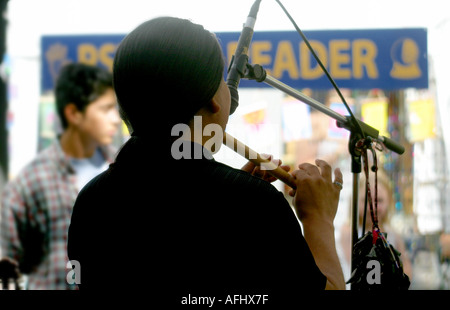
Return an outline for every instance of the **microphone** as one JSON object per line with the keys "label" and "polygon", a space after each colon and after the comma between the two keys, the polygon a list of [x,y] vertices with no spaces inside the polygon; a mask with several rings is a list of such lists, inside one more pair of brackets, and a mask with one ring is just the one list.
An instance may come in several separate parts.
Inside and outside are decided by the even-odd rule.
{"label": "microphone", "polygon": [[230,92],[231,98],[230,115],[234,113],[239,104],[238,86],[241,78],[244,77],[247,64],[248,64],[248,51],[250,43],[252,39],[253,33],[253,29],[256,21],[256,17],[258,12],[261,0],[256,0],[252,6],[240,36],[235,53],[232,58],[228,69],[227,84]]}

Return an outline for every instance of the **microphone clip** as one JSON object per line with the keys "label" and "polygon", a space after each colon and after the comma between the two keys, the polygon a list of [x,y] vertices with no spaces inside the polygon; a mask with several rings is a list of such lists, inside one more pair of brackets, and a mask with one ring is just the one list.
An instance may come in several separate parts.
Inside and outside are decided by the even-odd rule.
{"label": "microphone clip", "polygon": [[245,73],[244,78],[251,80],[255,80],[258,82],[263,82],[266,78],[267,74],[265,69],[260,65],[258,64],[252,65],[248,63],[247,62],[246,69],[247,69]]}
{"label": "microphone clip", "polygon": [[[236,69],[242,79],[255,80],[258,82],[263,82],[267,75],[266,70],[262,66],[258,64],[252,65],[248,62],[248,56],[242,53],[238,58],[236,62]],[[235,55],[233,55],[230,62],[227,72],[229,73],[235,61]]]}
{"label": "microphone clip", "polygon": [[235,55],[232,56],[227,72],[230,73],[231,68],[235,65],[236,70],[240,77],[240,78],[244,78],[246,75],[247,68],[248,64],[248,56],[245,54],[241,54],[236,59]]}

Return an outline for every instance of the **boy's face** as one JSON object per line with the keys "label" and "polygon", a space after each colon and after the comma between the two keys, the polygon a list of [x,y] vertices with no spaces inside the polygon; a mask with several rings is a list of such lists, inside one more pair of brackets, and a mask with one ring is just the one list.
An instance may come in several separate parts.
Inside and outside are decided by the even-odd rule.
{"label": "boy's face", "polygon": [[91,139],[101,145],[106,145],[112,143],[114,136],[117,132],[119,126],[121,122],[117,107],[117,102],[114,90],[109,88],[105,93],[96,100],[87,105],[83,114],[83,118],[79,125],[79,129],[87,139]]}

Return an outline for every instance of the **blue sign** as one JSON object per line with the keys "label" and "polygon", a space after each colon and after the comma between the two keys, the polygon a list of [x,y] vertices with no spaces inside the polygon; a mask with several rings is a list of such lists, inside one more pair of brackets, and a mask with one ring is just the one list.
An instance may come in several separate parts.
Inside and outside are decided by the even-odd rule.
{"label": "blue sign", "polygon": [[[426,29],[384,29],[382,30],[344,30],[322,31],[305,31],[304,33],[317,55],[339,87],[354,89],[367,89],[378,88],[382,89],[423,88],[428,88],[427,34]],[[262,65],[270,75],[288,85],[295,88],[330,89],[332,86],[305,43],[297,32],[255,32],[252,41],[249,51],[250,63]],[[236,48],[240,33],[218,33],[223,50],[228,60],[230,60]],[[245,80],[241,82],[240,87],[257,87],[260,83]]]}
{"label": "blue sign", "polygon": [[[308,31],[304,32],[311,45],[339,87],[354,89],[381,89],[428,88],[427,30],[423,28],[413,28],[411,29],[384,29]],[[250,63],[262,65],[271,76],[294,88],[328,89],[333,87],[297,32],[293,31],[260,32],[256,31],[253,36],[252,43],[249,50]],[[42,90],[51,90],[61,66],[68,62],[82,62],[106,67],[111,70],[115,50],[125,35],[96,36],[43,36],[42,41]],[[234,52],[241,32],[224,32],[216,34],[222,47],[225,57],[229,62]],[[242,80],[239,87],[269,87],[264,83]]]}
{"label": "blue sign", "polygon": [[41,39],[41,63],[42,67],[41,74],[41,87],[42,91],[53,90],[57,78],[61,67],[70,62],[80,62],[93,65],[97,65],[106,68],[111,72],[115,52],[119,44],[125,35],[70,35],[66,36],[43,36]]}

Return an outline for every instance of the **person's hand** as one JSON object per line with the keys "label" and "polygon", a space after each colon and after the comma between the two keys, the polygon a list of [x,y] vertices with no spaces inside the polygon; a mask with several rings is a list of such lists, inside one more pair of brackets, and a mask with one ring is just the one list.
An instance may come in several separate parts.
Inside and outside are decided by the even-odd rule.
{"label": "person's hand", "polygon": [[[273,182],[278,179],[269,174],[267,170],[261,169],[261,167],[249,161],[240,169],[247,172],[268,182]],[[281,167],[281,168],[287,172],[289,172],[290,168],[288,165],[282,165],[282,161],[279,159],[272,159],[273,155],[261,154],[262,157],[267,158],[271,161],[276,165]]]}
{"label": "person's hand", "polygon": [[13,259],[8,257],[5,257],[0,259],[0,279],[7,278],[18,279],[20,276],[19,265],[16,260]]}
{"label": "person's hand", "polygon": [[334,169],[335,178],[333,183],[332,176],[332,167],[326,162],[317,158],[316,165],[305,163],[299,165],[299,169],[292,172],[297,184],[297,189],[289,191],[289,195],[293,197],[293,201],[297,214],[302,222],[311,219],[318,219],[332,224],[336,213],[343,182],[343,175],[339,168]]}
{"label": "person's hand", "polygon": [[298,217],[303,225],[303,234],[316,263],[320,270],[327,277],[326,289],[345,289],[345,281],[340,262],[336,249],[334,224],[333,223],[336,214],[343,181],[342,173],[339,168],[334,170],[334,181],[333,183],[332,168],[326,161],[317,159],[314,165],[307,163],[299,164],[299,169],[292,172],[296,183],[296,190],[292,190],[288,193],[294,197],[293,201]]}

